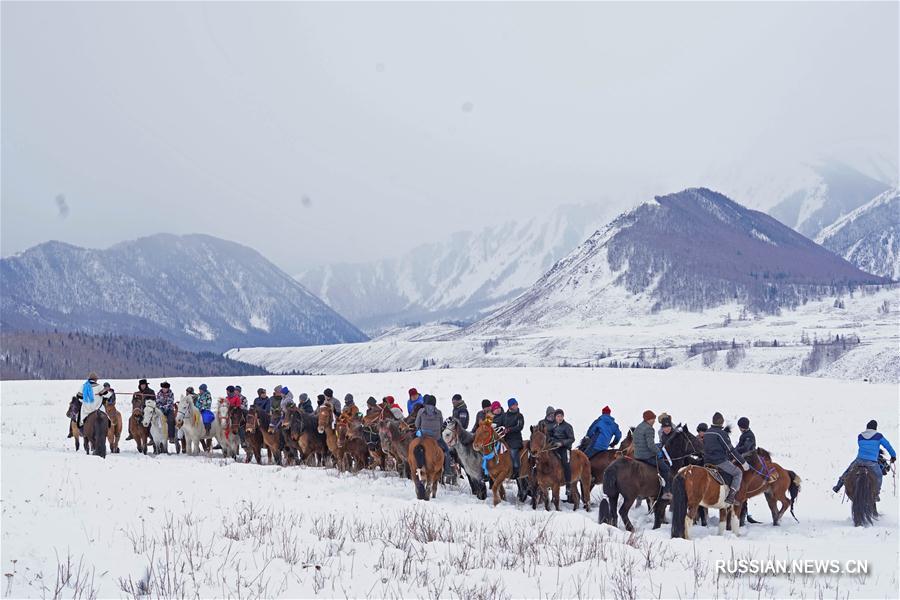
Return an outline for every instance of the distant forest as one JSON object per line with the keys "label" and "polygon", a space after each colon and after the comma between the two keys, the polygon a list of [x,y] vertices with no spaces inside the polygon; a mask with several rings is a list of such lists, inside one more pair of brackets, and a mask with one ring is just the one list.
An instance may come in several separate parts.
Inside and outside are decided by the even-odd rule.
{"label": "distant forest", "polygon": [[70,332],[3,332],[0,336],[0,380],[27,379],[83,379],[93,370],[102,378],[137,378],[148,377],[265,375],[267,371],[257,366],[233,360],[211,352],[189,352],[163,340],[114,335],[94,335]]}

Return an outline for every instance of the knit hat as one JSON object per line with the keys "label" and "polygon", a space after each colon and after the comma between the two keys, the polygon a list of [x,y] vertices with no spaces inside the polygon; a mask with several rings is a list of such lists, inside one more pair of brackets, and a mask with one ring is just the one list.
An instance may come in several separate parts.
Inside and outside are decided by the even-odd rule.
{"label": "knit hat", "polygon": [[408,390],[408,395],[410,396],[414,396],[418,395],[418,393],[417,389],[413,387]]}
{"label": "knit hat", "polygon": [[354,399],[352,395],[353,394],[347,393],[344,398],[345,404],[354,404]]}
{"label": "knit hat", "polygon": [[651,410],[648,409],[643,412],[642,416],[644,421],[652,420],[656,418],[656,414]]}
{"label": "knit hat", "polygon": [[547,406],[545,413],[545,417],[550,416],[555,414],[555,408],[551,406]]}
{"label": "knit hat", "polygon": [[518,405],[518,401],[514,398],[510,398],[509,400],[508,398],[508,407],[516,406]]}
{"label": "knit hat", "polygon": [[202,391],[207,391],[208,389],[207,385],[205,383],[201,383],[203,384],[200,384],[199,389]]}
{"label": "knit hat", "polygon": [[436,397],[432,395],[426,395],[424,398],[424,404],[427,405],[432,406],[436,406]]}
{"label": "knit hat", "polygon": [[282,389],[283,389],[281,385],[276,385],[273,390],[273,393],[281,393]]}
{"label": "knit hat", "polygon": [[325,396],[328,397],[333,397],[333,390],[330,388],[326,388],[324,391]]}
{"label": "knit hat", "polygon": [[724,425],[724,418],[722,414],[718,412],[715,412],[712,418],[712,422],[713,426],[719,426]]}
{"label": "knit hat", "polygon": [[486,409],[491,407],[491,401],[487,399],[483,399],[481,403],[481,404],[482,409]]}
{"label": "knit hat", "polygon": [[462,400],[462,396],[459,394],[457,393],[453,395],[451,400],[454,402],[460,401]]}
{"label": "knit hat", "polygon": [[97,381],[98,377],[98,375],[94,372],[90,372],[87,378],[88,380],[93,381]]}
{"label": "knit hat", "polygon": [[748,429],[750,425],[749,419],[746,417],[741,417],[738,421],[738,427],[742,429]]}
{"label": "knit hat", "polygon": [[491,403],[490,408],[492,412],[498,410],[502,410],[502,406],[501,405],[498,401],[495,401]]}
{"label": "knit hat", "polygon": [[671,427],[672,425],[671,417],[668,414],[664,415],[660,418],[660,424],[664,427]]}
{"label": "knit hat", "polygon": [[308,396],[306,393],[302,393],[299,395],[299,399],[300,403],[304,403],[308,401]]}
{"label": "knit hat", "polygon": [[290,391],[287,386],[282,386],[282,391],[285,395],[286,394],[290,393]]}
{"label": "knit hat", "polygon": [[377,403],[376,399],[372,396],[370,396],[367,400],[367,405],[375,406]]}
{"label": "knit hat", "polygon": [[697,428],[697,432],[705,432],[708,430],[708,426],[706,423],[702,422],[698,424]]}
{"label": "knit hat", "polygon": [[611,414],[611,408],[607,405],[601,410],[602,414]]}
{"label": "knit hat", "polygon": [[385,400],[392,405],[395,404],[395,400],[393,396],[389,395],[385,397]]}
{"label": "knit hat", "polygon": [[876,420],[873,419],[868,422],[866,427],[869,429],[873,430],[877,430],[878,425]]}

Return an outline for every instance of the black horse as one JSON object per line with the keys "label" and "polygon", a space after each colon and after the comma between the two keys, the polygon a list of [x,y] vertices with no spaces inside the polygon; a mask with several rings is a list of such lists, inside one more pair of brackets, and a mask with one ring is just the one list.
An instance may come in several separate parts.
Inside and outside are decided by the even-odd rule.
{"label": "black horse", "polygon": [[95,410],[86,416],[83,423],[84,441],[84,445],[86,453],[90,453],[93,448],[93,455],[105,458],[107,453],[107,436],[110,424],[109,418],[106,413],[100,410]]}
{"label": "black horse", "polygon": [[878,516],[875,499],[878,488],[877,478],[867,466],[857,465],[851,469],[844,479],[846,493],[851,502],[851,510],[854,526],[860,526],[871,525]]}

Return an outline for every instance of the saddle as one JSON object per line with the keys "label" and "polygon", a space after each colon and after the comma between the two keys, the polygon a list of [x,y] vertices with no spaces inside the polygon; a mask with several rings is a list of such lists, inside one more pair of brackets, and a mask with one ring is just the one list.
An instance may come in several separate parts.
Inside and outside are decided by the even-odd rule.
{"label": "saddle", "polygon": [[721,471],[714,465],[710,464],[707,464],[702,467],[706,469],[716,482],[717,481],[720,485],[730,486],[733,476],[730,475]]}

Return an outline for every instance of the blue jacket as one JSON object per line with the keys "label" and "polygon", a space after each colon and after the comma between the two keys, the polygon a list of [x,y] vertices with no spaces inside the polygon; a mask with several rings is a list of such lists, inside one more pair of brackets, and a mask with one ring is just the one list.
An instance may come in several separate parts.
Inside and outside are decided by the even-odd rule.
{"label": "blue jacket", "polygon": [[587,432],[587,436],[592,440],[591,448],[598,451],[602,451],[607,450],[610,446],[618,443],[622,435],[619,427],[611,416],[607,414],[603,414],[591,424]]}
{"label": "blue jacket", "polygon": [[415,400],[411,399],[407,401],[407,414],[412,415],[414,411],[416,406],[424,404],[424,399],[422,394],[418,394]]}
{"label": "blue jacket", "polygon": [[857,459],[875,462],[878,457],[880,447],[883,446],[888,452],[891,457],[896,457],[896,453],[888,441],[883,437],[881,433],[874,430],[867,430],[859,434],[857,441],[858,443],[858,452]]}

